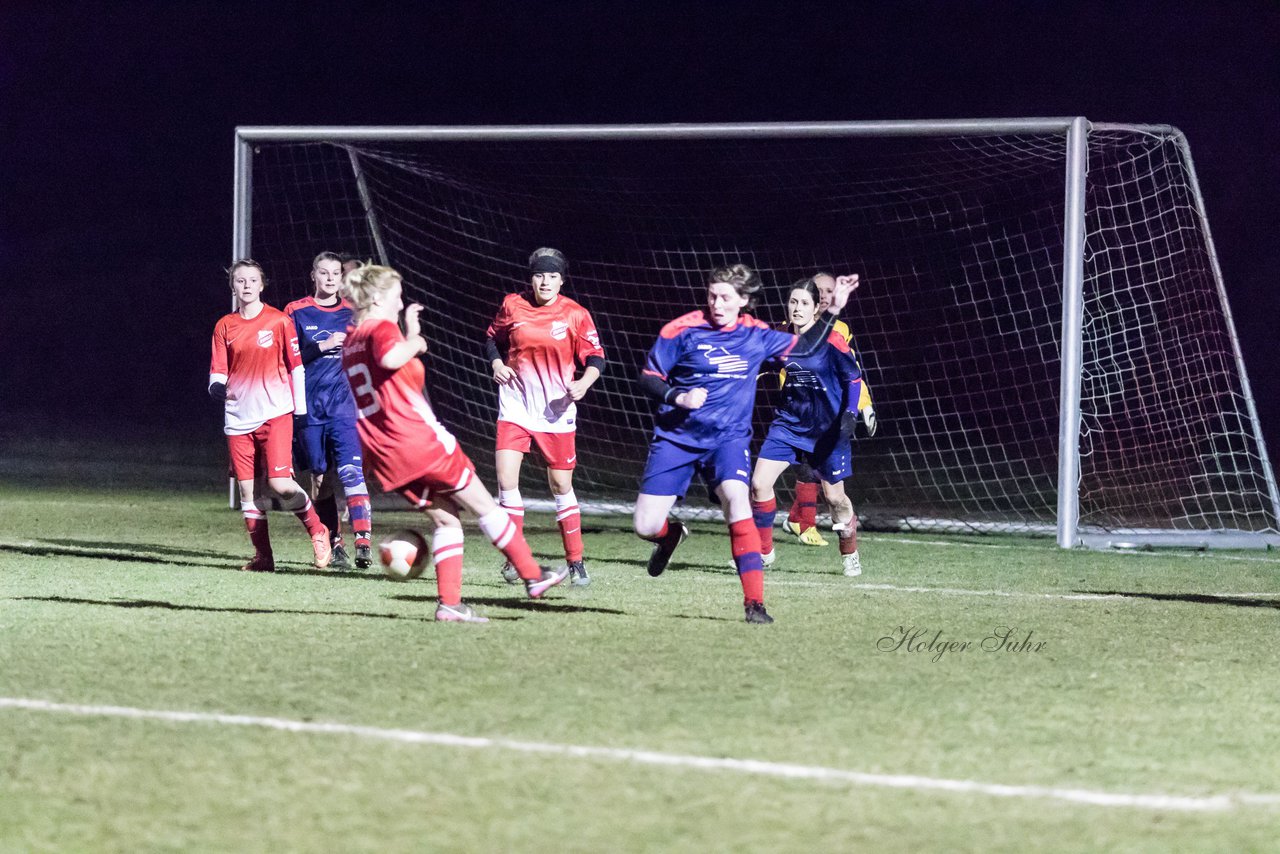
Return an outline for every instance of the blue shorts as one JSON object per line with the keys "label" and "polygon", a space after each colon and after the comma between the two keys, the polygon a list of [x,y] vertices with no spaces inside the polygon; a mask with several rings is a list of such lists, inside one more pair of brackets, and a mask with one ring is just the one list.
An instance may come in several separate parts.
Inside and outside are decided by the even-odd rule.
{"label": "blue shorts", "polygon": [[362,454],[355,423],[346,421],[332,421],[310,424],[295,434],[295,450],[299,468],[317,474],[346,465],[353,465],[358,470],[362,469]]}
{"label": "blue shorts", "polygon": [[684,497],[694,474],[700,474],[712,498],[717,485],[726,481],[738,481],[749,485],[751,468],[748,437],[725,442],[711,449],[688,447],[663,438],[655,438],[651,445],[640,487],[641,494]]}
{"label": "blue shorts", "polygon": [[772,426],[766,437],[758,455],[762,459],[788,463],[807,463],[813,467],[822,481],[831,484],[841,482],[851,474],[851,446],[849,440],[837,431],[830,432],[817,441],[811,451],[798,445],[790,431]]}

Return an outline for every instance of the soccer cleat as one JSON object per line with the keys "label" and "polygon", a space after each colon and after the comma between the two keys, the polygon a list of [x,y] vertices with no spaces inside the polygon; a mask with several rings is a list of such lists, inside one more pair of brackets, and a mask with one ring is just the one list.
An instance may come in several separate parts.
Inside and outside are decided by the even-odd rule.
{"label": "soccer cleat", "polygon": [[542,574],[539,580],[526,580],[524,581],[529,598],[540,598],[549,589],[561,583],[568,577],[570,571],[567,566],[556,570],[541,566]]}
{"label": "soccer cleat", "polygon": [[857,550],[849,554],[842,555],[843,569],[844,576],[854,577],[862,574],[862,568]]}
{"label": "soccer cleat", "polygon": [[673,526],[669,526],[667,535],[655,543],[648,562],[647,568],[648,574],[652,577],[657,577],[664,573],[674,552],[679,545],[689,534],[689,529],[681,522],[677,521]]}
{"label": "soccer cleat", "polygon": [[770,624],[775,621],[766,611],[762,601],[747,600],[745,603],[745,622],[753,624]]}
{"label": "soccer cleat", "polygon": [[478,623],[485,623],[489,622],[488,618],[478,615],[468,604],[462,603],[452,606],[441,603],[437,607],[434,617],[436,621],[449,622]]}
{"label": "soccer cleat", "polygon": [[789,519],[784,521],[782,526],[784,530],[798,537],[802,534],[802,529],[800,523]]}
{"label": "soccer cleat", "polygon": [[352,564],[344,546],[340,543],[332,545],[332,554],[329,566],[335,569],[342,570],[352,570]]}
{"label": "soccer cleat", "polygon": [[372,565],[372,559],[371,546],[368,540],[357,540],[355,556],[355,564],[357,568],[366,569]]}
{"label": "soccer cleat", "polygon": [[328,529],[322,526],[321,530],[311,537],[314,559],[314,565],[318,568],[325,568],[330,564],[333,554],[329,539],[330,535]]}
{"label": "soccer cleat", "polygon": [[802,545],[821,547],[829,545],[829,542],[822,536],[817,527],[810,527],[803,530],[798,536],[798,540]]}
{"label": "soccer cleat", "polygon": [[517,570],[513,564],[509,561],[505,561],[500,569],[502,577],[507,583],[512,585],[520,583],[521,579]]}
{"label": "soccer cleat", "polygon": [[591,584],[591,580],[588,574],[583,560],[577,560],[568,562],[569,575],[571,582],[574,586],[587,586]]}
{"label": "soccer cleat", "polygon": [[275,572],[273,556],[269,554],[265,555],[261,554],[255,554],[254,557],[240,568],[241,571],[256,572]]}

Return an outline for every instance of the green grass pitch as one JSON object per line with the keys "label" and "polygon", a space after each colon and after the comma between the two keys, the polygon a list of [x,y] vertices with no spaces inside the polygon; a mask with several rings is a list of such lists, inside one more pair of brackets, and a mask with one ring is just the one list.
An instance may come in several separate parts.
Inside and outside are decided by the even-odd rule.
{"label": "green grass pitch", "polygon": [[[584,519],[592,587],[558,589],[537,604],[499,579],[496,552],[469,526],[463,597],[493,621],[485,626],[434,624],[434,579],[395,584],[377,574],[313,570],[302,528],[288,513],[271,516],[281,573],[237,573],[248,547],[239,517],[211,487],[217,471],[163,457],[127,482],[103,456],[45,447],[41,463],[10,443],[0,464],[0,851],[577,851],[1274,850],[1280,821],[1280,681],[1277,677],[1280,561],[1265,553],[1105,554],[1061,551],[1042,540],[866,534],[862,578],[842,577],[835,548],[805,548],[779,535],[779,560],[765,581],[774,626],[747,626],[722,526],[698,524],[662,579],[644,573],[648,547],[629,534],[626,519]],[[551,559],[559,544],[550,516],[528,517],[534,551]],[[982,642],[1004,626],[1023,649],[982,650]],[[416,521],[400,511],[374,519],[383,533]],[[133,711],[202,713],[188,720]],[[273,722],[239,722],[214,715],[256,716]],[[417,732],[490,740],[451,742]]]}

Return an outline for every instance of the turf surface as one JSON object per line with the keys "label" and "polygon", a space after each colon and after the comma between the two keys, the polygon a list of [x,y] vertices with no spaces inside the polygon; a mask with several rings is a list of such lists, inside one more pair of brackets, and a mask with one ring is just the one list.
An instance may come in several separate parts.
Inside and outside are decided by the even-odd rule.
{"label": "turf surface", "polygon": [[[646,547],[627,532],[625,520],[585,520],[592,587],[559,589],[537,604],[500,580],[495,552],[470,528],[463,597],[493,621],[483,626],[435,624],[432,578],[396,585],[378,574],[314,570],[301,526],[286,513],[271,517],[281,573],[237,573],[247,545],[239,518],[182,460],[160,457],[146,476],[161,487],[141,489],[104,468],[90,477],[67,446],[54,465],[39,467],[10,447],[0,474],[0,698],[240,715],[714,758],[749,759],[879,775],[857,782],[637,763],[623,757],[521,752],[503,747],[403,743],[342,732],[329,734],[0,707],[0,850],[472,850],[985,850],[1271,850],[1280,824],[1280,682],[1275,678],[1280,562],[1264,553],[1125,555],[1059,551],[1046,541],[869,534],[862,541],[864,577],[840,576],[835,548],[805,548],[783,537],[765,588],[774,626],[746,626],[722,528],[699,523],[662,579],[645,575]],[[930,788],[938,780],[1206,799],[1161,808],[1080,803],[1025,788],[956,792]],[[551,517],[528,517],[534,551],[552,557],[559,543]],[[1003,626],[1027,649],[984,650],[981,643]],[[374,526],[385,532],[415,521],[409,513],[382,513]],[[901,789],[883,785],[890,774],[923,778]]]}

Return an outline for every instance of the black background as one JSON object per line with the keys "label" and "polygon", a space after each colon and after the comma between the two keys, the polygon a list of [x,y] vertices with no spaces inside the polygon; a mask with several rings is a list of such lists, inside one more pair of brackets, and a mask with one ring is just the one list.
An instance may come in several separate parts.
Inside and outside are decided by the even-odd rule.
{"label": "black background", "polygon": [[236,125],[337,124],[483,124],[905,119],[1084,115],[1093,120],[1174,124],[1188,135],[1268,445],[1280,448],[1280,383],[1271,369],[1280,296],[1276,289],[1280,107],[1280,6],[1273,2],[1172,3],[604,3],[345,3],[34,3],[17,0],[0,8],[0,173],[4,180],[0,251],[10,291],[1,337],[0,384],[6,423],[132,421],[183,425],[210,420],[204,389],[210,329],[229,304],[223,269],[230,258],[233,131]]}

